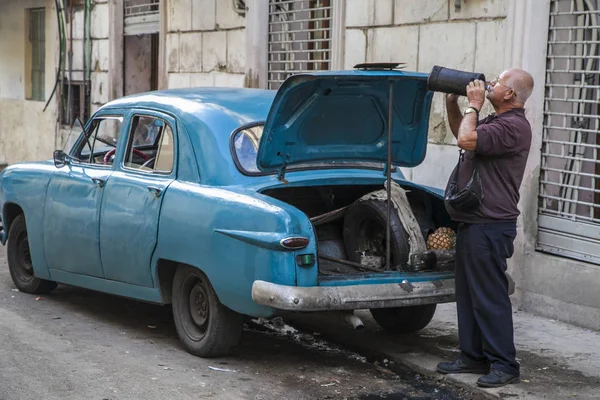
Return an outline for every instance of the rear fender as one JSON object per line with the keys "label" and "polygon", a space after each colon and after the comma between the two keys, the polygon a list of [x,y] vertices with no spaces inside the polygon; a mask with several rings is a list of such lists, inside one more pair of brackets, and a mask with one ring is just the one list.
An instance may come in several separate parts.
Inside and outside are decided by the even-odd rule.
{"label": "rear fender", "polygon": [[[313,232],[307,217],[295,208],[271,198],[240,188],[218,188],[175,181],[165,194],[160,217],[158,241],[153,260],[165,259],[199,268],[209,279],[220,301],[229,308],[243,314],[255,316],[271,316],[274,309],[256,304],[251,297],[252,285],[256,279],[287,285],[308,284],[306,275],[298,276],[296,268],[296,251],[285,250],[276,245],[278,238],[301,235],[310,237],[310,245],[301,251],[312,251],[316,256],[316,246]],[[155,261],[153,271],[155,282],[159,282]],[[316,285],[316,267],[314,267],[314,279],[309,282]]]}

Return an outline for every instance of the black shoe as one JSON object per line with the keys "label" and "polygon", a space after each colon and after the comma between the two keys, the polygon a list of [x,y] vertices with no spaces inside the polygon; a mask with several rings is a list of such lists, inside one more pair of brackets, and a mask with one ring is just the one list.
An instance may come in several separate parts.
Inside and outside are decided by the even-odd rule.
{"label": "black shoe", "polygon": [[484,374],[489,372],[489,365],[487,362],[471,363],[467,363],[460,358],[459,357],[456,361],[452,362],[442,362],[437,365],[437,371],[443,374],[466,373],[471,373]]}
{"label": "black shoe", "polygon": [[509,384],[513,384],[520,383],[520,376],[511,374],[492,368],[488,374],[478,379],[477,384],[479,386],[487,388],[491,388],[500,387]]}

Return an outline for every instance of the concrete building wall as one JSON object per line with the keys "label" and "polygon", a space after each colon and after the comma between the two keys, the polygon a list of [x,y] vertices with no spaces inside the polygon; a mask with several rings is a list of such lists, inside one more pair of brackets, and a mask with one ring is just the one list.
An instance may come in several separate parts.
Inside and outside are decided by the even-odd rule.
{"label": "concrete building wall", "polygon": [[[90,116],[102,105],[109,101],[109,88],[108,84],[109,78],[109,0],[93,0],[90,13],[91,55],[91,61],[88,67],[90,71]],[[71,46],[73,54],[71,66],[66,58],[65,60],[64,83],[68,83],[69,77],[74,84],[84,81],[84,37],[85,33],[84,10],[82,6],[78,5],[73,7],[72,29],[71,24],[67,17],[65,29],[67,52]],[[55,148],[62,149],[70,131],[69,125],[56,124],[57,137]],[[54,45],[53,52],[58,52],[58,38],[56,35]],[[52,101],[58,106],[58,96],[63,89],[59,87],[57,91],[57,97]],[[58,107],[54,119],[59,121]],[[68,38],[72,31],[72,41]],[[58,66],[58,59],[54,65]],[[55,21],[57,16],[52,15]],[[68,15],[69,10],[65,10]]]}
{"label": "concrete building wall", "polygon": [[109,76],[110,60],[109,43],[110,45],[109,27],[110,21],[109,4],[109,0],[94,0],[91,12],[91,37],[92,43],[91,72],[90,76],[91,82],[91,91],[90,95],[91,105],[91,113],[95,112],[99,107],[110,100]]}
{"label": "concrete building wall", "polygon": [[197,86],[218,86],[243,87],[245,79],[244,70],[245,66],[246,46],[245,18],[234,12],[230,1],[208,0],[167,0],[166,10],[167,14],[165,41],[165,50],[169,88]]}
{"label": "concrete building wall", "polygon": [[[44,113],[42,111],[54,85],[55,71],[54,67],[58,58],[55,50],[56,20],[53,0],[11,0],[2,2],[2,11],[0,15],[0,152],[0,164],[11,164],[17,162],[42,158],[51,158],[55,140],[55,123],[56,107],[53,102]],[[28,36],[26,29],[26,10],[32,8],[41,8],[46,7],[45,16],[46,34],[45,57],[45,101],[36,101],[26,100],[26,83],[28,79],[26,69],[26,43]]]}

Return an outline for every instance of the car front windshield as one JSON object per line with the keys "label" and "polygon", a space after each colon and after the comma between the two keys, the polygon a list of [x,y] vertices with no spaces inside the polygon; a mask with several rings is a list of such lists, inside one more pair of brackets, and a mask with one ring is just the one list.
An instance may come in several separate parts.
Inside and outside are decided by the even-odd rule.
{"label": "car front windshield", "polygon": [[[261,175],[264,173],[257,167],[257,155],[259,144],[263,134],[264,124],[255,124],[240,128],[234,133],[233,138],[232,154],[238,168],[243,173],[251,175]],[[331,160],[333,161],[305,163],[289,167],[289,170],[306,169],[348,168],[357,168],[383,170],[385,164],[374,162],[346,161]],[[396,170],[393,166],[392,171]]]}

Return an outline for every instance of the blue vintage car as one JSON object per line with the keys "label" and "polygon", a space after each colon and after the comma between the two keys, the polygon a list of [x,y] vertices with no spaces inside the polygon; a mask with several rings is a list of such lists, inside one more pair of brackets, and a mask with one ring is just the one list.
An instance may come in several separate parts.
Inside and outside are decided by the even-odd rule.
{"label": "blue vintage car", "polygon": [[270,317],[281,311],[340,311],[349,314],[356,309],[370,309],[377,322],[390,332],[413,332],[429,324],[437,303],[454,301],[453,252],[418,251],[395,205],[388,216],[388,199],[377,194],[385,191],[387,159],[391,160],[390,176],[406,196],[410,217],[417,221],[422,241],[438,227],[453,227],[443,205],[442,191],[407,182],[397,166],[417,166],[425,158],[431,98],[425,74],[385,70],[358,70],[293,75],[276,91],[222,88],[197,88],[159,91],[126,97],[106,104],[92,116],[66,151],[56,151],[53,160],[12,165],[0,174],[1,243],[6,244],[10,274],[19,291],[46,294],[62,283],[155,303],[172,305],[177,333],[188,352],[205,357],[227,354],[239,341],[245,316]]}

